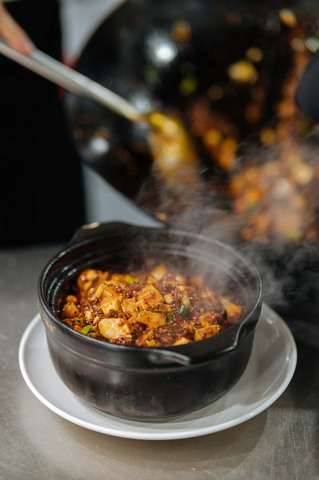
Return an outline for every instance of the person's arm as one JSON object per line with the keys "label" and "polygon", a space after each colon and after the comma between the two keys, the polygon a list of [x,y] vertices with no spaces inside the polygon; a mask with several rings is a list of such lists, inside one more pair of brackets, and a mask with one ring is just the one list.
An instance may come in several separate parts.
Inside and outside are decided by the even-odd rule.
{"label": "person's arm", "polygon": [[24,54],[29,55],[36,48],[24,30],[17,24],[13,18],[6,9],[3,3],[0,0],[0,36],[9,44],[17,50]]}

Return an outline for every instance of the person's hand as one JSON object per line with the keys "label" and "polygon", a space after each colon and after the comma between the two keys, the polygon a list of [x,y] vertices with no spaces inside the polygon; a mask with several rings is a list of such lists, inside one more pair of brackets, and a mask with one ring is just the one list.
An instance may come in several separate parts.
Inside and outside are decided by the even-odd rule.
{"label": "person's hand", "polygon": [[6,9],[2,2],[0,0],[0,36],[9,44],[14,48],[20,52],[24,54],[29,55],[36,48],[26,33],[15,21]]}

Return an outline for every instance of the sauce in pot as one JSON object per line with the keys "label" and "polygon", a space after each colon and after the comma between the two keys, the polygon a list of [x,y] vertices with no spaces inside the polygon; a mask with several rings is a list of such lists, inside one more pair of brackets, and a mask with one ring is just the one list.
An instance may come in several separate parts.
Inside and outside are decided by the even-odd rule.
{"label": "sauce in pot", "polygon": [[84,270],[78,277],[75,291],[65,297],[60,313],[61,320],[80,333],[105,341],[118,344],[151,347],[182,345],[210,337],[224,330],[239,320],[243,314],[243,308],[224,296],[218,294],[205,284],[202,277],[187,278],[171,271],[162,264],[151,271],[135,272],[130,271],[126,274],[112,273],[95,269]]}

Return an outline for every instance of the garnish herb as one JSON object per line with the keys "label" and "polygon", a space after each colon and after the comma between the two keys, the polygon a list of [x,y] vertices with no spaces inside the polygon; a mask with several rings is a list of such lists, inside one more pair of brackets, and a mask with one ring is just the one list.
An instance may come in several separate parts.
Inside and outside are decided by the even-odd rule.
{"label": "garnish herb", "polygon": [[90,331],[92,327],[92,325],[87,325],[79,332],[86,335],[90,332]]}
{"label": "garnish herb", "polygon": [[173,317],[173,315],[166,315],[166,323],[170,323],[172,321]]}
{"label": "garnish herb", "polygon": [[192,307],[182,304],[180,308],[178,309],[178,313],[181,315],[184,320],[187,320],[189,317],[189,315],[191,308]]}

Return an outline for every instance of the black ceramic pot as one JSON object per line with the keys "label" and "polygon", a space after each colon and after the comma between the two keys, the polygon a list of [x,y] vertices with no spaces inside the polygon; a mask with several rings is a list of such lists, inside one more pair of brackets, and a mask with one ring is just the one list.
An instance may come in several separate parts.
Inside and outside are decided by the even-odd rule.
{"label": "black ceramic pot", "polygon": [[[205,237],[175,230],[138,227],[120,223],[101,224],[93,229],[83,228],[77,232],[69,244],[46,265],[40,277],[38,287],[40,313],[45,327],[50,354],[57,373],[69,389],[82,400],[105,412],[116,416],[145,421],[163,420],[197,410],[215,401],[228,392],[236,383],[244,372],[251,353],[255,328],[260,315],[262,298],[260,277],[253,265],[228,246]],[[91,267],[125,269],[128,265],[138,267],[145,263],[150,266],[159,261],[174,266],[186,274],[204,273],[207,283],[222,290],[245,305],[245,313],[242,319],[230,328],[213,337],[201,341],[179,346],[152,348],[123,346],[99,341],[74,331],[58,319],[56,313],[60,300],[81,270]]]}

